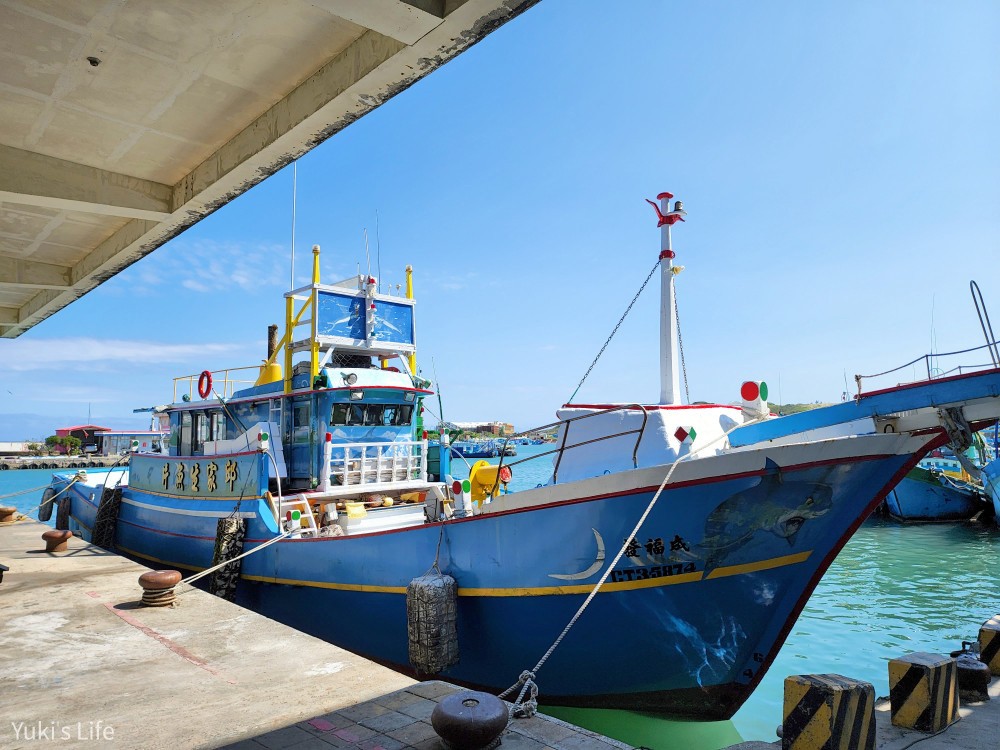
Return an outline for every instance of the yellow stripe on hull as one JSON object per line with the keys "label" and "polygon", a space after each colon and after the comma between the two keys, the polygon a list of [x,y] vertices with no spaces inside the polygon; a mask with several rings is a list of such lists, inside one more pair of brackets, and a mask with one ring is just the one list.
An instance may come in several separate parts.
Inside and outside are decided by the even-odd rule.
{"label": "yellow stripe on hull", "polygon": [[[610,593],[696,582],[701,580],[767,570],[803,562],[810,556],[811,550],[803,553],[714,570],[706,578],[701,571],[691,573],[632,581],[606,582],[600,587],[600,593]],[[578,584],[565,586],[495,588],[480,588],[458,587],[457,596],[474,597],[511,597],[589,594],[594,584]],[[406,587],[324,582],[251,575],[242,575],[243,579],[268,583],[370,593],[406,594]]]}

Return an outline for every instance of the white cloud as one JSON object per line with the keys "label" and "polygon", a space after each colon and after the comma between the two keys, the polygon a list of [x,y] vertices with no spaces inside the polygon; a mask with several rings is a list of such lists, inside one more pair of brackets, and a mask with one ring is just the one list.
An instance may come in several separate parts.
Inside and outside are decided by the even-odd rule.
{"label": "white cloud", "polygon": [[143,284],[153,286],[179,283],[184,288],[200,293],[231,290],[234,286],[247,291],[259,291],[263,287],[280,287],[287,278],[288,251],[285,247],[274,245],[204,240],[190,241],[174,240],[165,253],[159,254],[146,265],[137,271],[137,280]]}
{"label": "white cloud", "polygon": [[76,366],[88,363],[104,366],[123,363],[149,364],[203,361],[207,355],[224,354],[244,349],[246,345],[226,343],[197,343],[181,344],[150,341],[83,338],[49,339],[25,339],[21,338],[0,344],[0,371],[15,372],[24,372],[51,368],[55,366],[65,367],[69,362]]}

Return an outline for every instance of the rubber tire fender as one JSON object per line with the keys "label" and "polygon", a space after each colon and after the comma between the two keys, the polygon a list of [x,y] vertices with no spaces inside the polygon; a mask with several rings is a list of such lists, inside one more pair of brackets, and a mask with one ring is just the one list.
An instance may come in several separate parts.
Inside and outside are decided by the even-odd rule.
{"label": "rubber tire fender", "polygon": [[56,530],[69,530],[69,526],[71,506],[71,496],[65,492],[58,502],[58,510],[56,516]]}
{"label": "rubber tire fender", "polygon": [[42,498],[42,502],[38,509],[38,519],[42,522],[48,522],[52,516],[53,506],[52,498],[55,496],[56,492],[52,487],[48,487],[43,491]]}

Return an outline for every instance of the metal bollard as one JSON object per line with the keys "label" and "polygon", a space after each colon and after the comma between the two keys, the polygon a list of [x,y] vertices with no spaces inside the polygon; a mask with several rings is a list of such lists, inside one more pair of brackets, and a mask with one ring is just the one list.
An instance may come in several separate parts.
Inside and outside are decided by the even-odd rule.
{"label": "metal bollard", "polygon": [[46,542],[46,552],[50,553],[67,551],[68,546],[68,542],[73,536],[72,532],[67,530],[58,530],[52,529],[42,533],[41,537]]}
{"label": "metal bollard", "polygon": [[144,606],[157,607],[167,606],[175,602],[174,586],[182,580],[181,572],[172,570],[165,570],[161,571],[150,571],[139,576],[139,583],[143,590],[141,602]]}
{"label": "metal bollard", "polygon": [[451,750],[486,750],[500,745],[500,737],[508,722],[508,708],[502,700],[491,694],[475,691],[465,691],[446,696],[434,709],[431,716],[431,724],[445,746]]}

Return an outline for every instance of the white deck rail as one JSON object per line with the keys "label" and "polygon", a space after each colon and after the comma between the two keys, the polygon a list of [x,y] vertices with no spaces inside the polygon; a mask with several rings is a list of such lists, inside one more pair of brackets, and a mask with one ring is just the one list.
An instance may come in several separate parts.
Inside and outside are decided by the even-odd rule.
{"label": "white deck rail", "polygon": [[334,443],[331,447],[331,485],[376,490],[402,486],[416,482],[425,484],[428,480],[427,469],[427,440],[415,441],[364,443]]}

